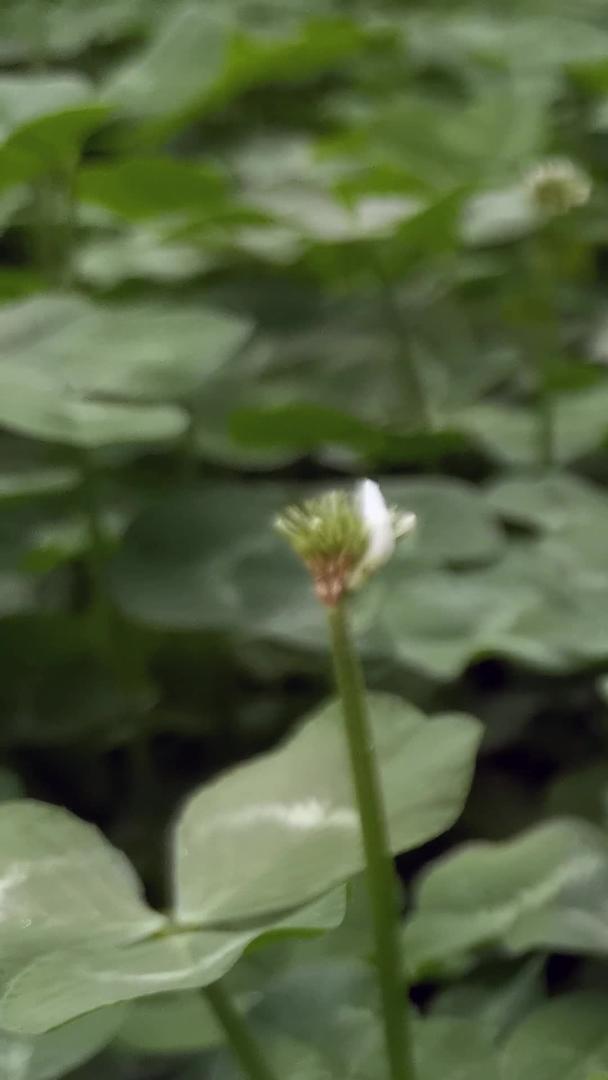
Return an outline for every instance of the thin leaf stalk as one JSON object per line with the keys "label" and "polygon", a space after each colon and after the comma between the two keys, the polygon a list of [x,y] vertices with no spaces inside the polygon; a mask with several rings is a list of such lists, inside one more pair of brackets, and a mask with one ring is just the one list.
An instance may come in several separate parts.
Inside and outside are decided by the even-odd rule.
{"label": "thin leaf stalk", "polygon": [[214,1015],[225,1034],[230,1048],[246,1075],[252,1080],[278,1080],[265,1057],[261,1047],[249,1024],[235,1007],[230,996],[220,981],[203,988],[203,993]]}

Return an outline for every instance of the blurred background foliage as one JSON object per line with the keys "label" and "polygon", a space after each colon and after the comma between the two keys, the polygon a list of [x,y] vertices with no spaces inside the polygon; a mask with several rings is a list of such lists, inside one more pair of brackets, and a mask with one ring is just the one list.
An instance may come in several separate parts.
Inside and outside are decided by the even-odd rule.
{"label": "blurred background foliage", "polygon": [[[396,0],[3,0],[0,11],[0,784],[3,798],[23,793],[66,805],[101,827],[135,862],[155,903],[164,903],[162,831],[193,784],[272,744],[330,689],[324,627],[304,573],[271,528],[276,510],[318,486],[368,475],[383,479],[390,499],[419,515],[419,532],[356,602],[355,620],[371,686],[398,693],[426,709],[465,709],[484,719],[486,736],[478,774],[463,819],[449,836],[401,862],[406,883],[434,855],[465,838],[502,839],[563,812],[605,824],[608,789],[608,310],[605,293],[608,229],[608,9],[604,0],[400,3]],[[559,215],[542,211],[524,178],[540,161],[556,157],[572,160],[593,181],[590,200]]]}

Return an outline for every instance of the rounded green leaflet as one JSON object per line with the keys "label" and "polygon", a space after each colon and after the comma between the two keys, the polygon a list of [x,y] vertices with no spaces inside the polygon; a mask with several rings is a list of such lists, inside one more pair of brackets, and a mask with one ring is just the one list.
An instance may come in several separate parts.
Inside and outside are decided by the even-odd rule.
{"label": "rounded green leaflet", "polygon": [[49,294],[2,306],[0,313],[0,423],[12,431],[40,439],[90,448],[118,443],[153,443],[177,438],[187,427],[187,413],[176,403],[192,396],[242,346],[252,329],[248,321],[224,312],[189,304],[138,304],[102,305],[74,295]]}
{"label": "rounded green leaflet", "polygon": [[186,990],[139,999],[130,1007],[126,1021],[118,1036],[120,1046],[140,1054],[165,1054],[197,1052],[222,1043],[224,1035],[202,995],[196,990]]}
{"label": "rounded green leaflet", "polygon": [[79,194],[83,202],[101,205],[118,215],[133,221],[158,218],[172,214],[213,212],[214,207],[224,194],[224,184],[220,174],[195,163],[158,156],[154,157],[129,158],[110,164],[83,166],[78,177]]}
{"label": "rounded green leaflet", "polygon": [[[309,959],[308,943],[303,943],[297,954],[285,963],[271,964],[269,977],[258,986],[254,1006],[250,1013],[250,1021],[261,1025],[269,1035],[288,1037],[315,1049],[339,1076],[350,1076],[349,1068],[371,1035],[381,1035],[377,989],[372,965],[365,961],[347,956],[338,957],[320,953]],[[324,938],[320,943],[322,948],[326,942]]]}
{"label": "rounded green leaflet", "polygon": [[[538,461],[538,420],[532,409],[489,402],[480,402],[452,414],[451,422],[492,458],[506,465],[527,466]],[[608,428],[606,420],[606,404],[608,396],[608,385],[603,381],[592,387],[557,396],[555,406],[556,440],[556,457],[559,464],[565,464],[578,459],[601,446]]]}
{"label": "rounded green leaflet", "polygon": [[502,1075],[520,1080],[599,1080],[608,1073],[608,995],[598,992],[578,992],[564,995],[547,1002],[534,1011],[515,1031],[505,1046],[501,1056]]}
{"label": "rounded green leaflet", "polygon": [[0,501],[32,498],[33,496],[58,494],[76,488],[80,481],[79,472],[75,469],[70,467],[58,465],[31,465],[26,464],[11,468],[9,464],[0,470]]}
{"label": "rounded green leaflet", "polygon": [[[289,1080],[338,1080],[337,1076],[316,1049],[305,1043],[275,1033],[269,1034],[263,1026],[255,1030],[258,1041],[264,1044],[265,1056],[276,1077],[289,1077]],[[208,1074],[210,1080],[243,1080],[244,1073],[236,1063],[232,1051],[227,1048],[221,1051],[213,1062],[211,1070]],[[339,1080],[356,1080],[350,1074],[346,1077],[342,1073]]]}
{"label": "rounded green leaflet", "polygon": [[85,1013],[118,1003],[158,994],[207,986],[221,978],[236,962],[250,943],[267,935],[326,929],[337,926],[344,915],[344,890],[338,890],[288,916],[234,931],[181,931],[176,928],[124,947],[124,943],[108,944],[99,933],[89,943],[42,952],[22,963],[14,962],[5,976],[0,992],[0,1026],[18,1033],[37,1034],[47,1031]]}
{"label": "rounded green leaflet", "polygon": [[244,931],[238,934],[194,932],[153,938],[124,949],[98,945],[76,947],[45,952],[17,969],[5,981],[0,994],[0,1025],[10,1031],[31,1034],[44,1033],[82,1015],[107,1006],[157,993],[203,986],[222,977],[236,961],[256,932]]}
{"label": "rounded green leaflet", "polygon": [[608,503],[604,491],[587,480],[565,472],[552,472],[548,474],[533,475],[520,471],[501,476],[485,490],[486,501],[494,512],[509,522],[533,528],[540,532],[553,535],[567,533],[588,515],[598,516],[608,511]]}
{"label": "rounded green leaflet", "polygon": [[186,428],[186,417],[182,410],[172,405],[139,405],[122,402],[104,402],[89,400],[78,396],[44,374],[35,370],[26,371],[18,364],[4,364],[0,370],[0,424],[18,434],[84,448],[91,448],[114,444],[149,443],[176,439]]}
{"label": "rounded green leaflet", "polygon": [[110,237],[94,238],[79,249],[75,261],[75,273],[79,280],[92,287],[111,288],[127,280],[142,279],[151,282],[172,284],[193,277],[208,268],[213,258],[198,251],[194,246],[176,241],[167,240],[162,230],[151,227],[141,226]]}
{"label": "rounded green leaflet", "polygon": [[437,861],[422,878],[417,890],[416,909],[404,931],[405,954],[411,970],[419,977],[447,966],[465,964],[475,949],[497,942],[516,954],[536,948],[605,953],[608,949],[608,927],[603,910],[608,878],[608,845],[602,831],[588,823],[571,819],[557,819],[537,826],[508,841],[470,843]]}
{"label": "rounded green leaflet", "polygon": [[71,1022],[52,1032],[34,1036],[18,1035],[0,1030],[0,1076],[5,1080],[54,1080],[95,1055],[114,1037],[124,1021],[125,1011],[123,1007],[118,1006],[108,1009],[98,1010],[90,1015]]}
{"label": "rounded green leaflet", "polygon": [[147,120],[152,126],[171,117],[178,122],[183,113],[197,106],[221,74],[225,61],[228,38],[224,21],[211,11],[188,5],[171,13],[155,27],[156,33],[148,46],[111,73],[102,87],[102,100],[130,116]]}
{"label": "rounded green leaflet", "polygon": [[388,502],[408,509],[417,515],[417,527],[412,544],[397,548],[395,559],[403,565],[412,562],[419,566],[431,567],[487,563],[493,561],[503,553],[504,539],[492,509],[487,506],[479,492],[473,485],[450,478],[433,477],[429,478],[397,479],[389,478],[382,483],[382,489]]}
{"label": "rounded green leaflet", "polygon": [[46,73],[40,74],[3,74],[0,78],[0,138],[5,139],[25,125],[92,102],[93,94],[92,84],[82,76],[73,73],[67,74]]}
{"label": "rounded green leaflet", "polygon": [[25,799],[0,803],[0,947],[4,957],[29,957],[40,952],[69,945],[87,943],[93,938],[101,944],[135,942],[158,930],[166,919],[143,903],[140,884],[126,857],[110,845],[97,829],[58,807]]}
{"label": "rounded green leaflet", "polygon": [[[358,816],[354,804],[339,705],[332,702],[314,713],[280,749],[233,770],[195,793],[188,801],[178,822],[175,843],[175,914],[178,922],[216,926],[235,925],[252,918],[264,918],[308,901],[360,871],[363,865]],[[446,829],[458,815],[468,790],[480,733],[479,723],[466,715],[440,716],[430,720],[412,706],[391,695],[371,695],[369,699],[373,732],[383,783],[392,850],[396,853],[413,848]]]}
{"label": "rounded green leaflet", "polygon": [[23,124],[14,130],[6,144],[7,150],[20,152],[29,156],[35,164],[39,163],[39,168],[51,166],[65,167],[66,162],[70,162],[88,136],[96,129],[102,126],[109,116],[109,107],[92,101],[47,115]]}
{"label": "rounded green leaflet", "polygon": [[461,980],[452,981],[439,990],[432,1003],[432,1017],[467,1020],[474,1016],[477,1029],[487,1040],[489,1044],[502,1043],[525,1017],[545,999],[545,956],[535,955],[513,966],[500,962],[482,969]]}
{"label": "rounded green leaflet", "polygon": [[[498,1057],[479,1025],[473,1019],[439,1018],[431,1017],[414,1025],[414,1040],[418,1080],[472,1080],[502,1080]],[[369,1073],[367,1080],[373,1080],[373,1073]]]}

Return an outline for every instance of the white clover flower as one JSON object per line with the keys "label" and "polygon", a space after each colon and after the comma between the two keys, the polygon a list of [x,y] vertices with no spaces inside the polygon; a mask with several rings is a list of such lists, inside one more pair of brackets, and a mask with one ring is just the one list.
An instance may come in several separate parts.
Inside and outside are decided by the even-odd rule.
{"label": "white clover flower", "polygon": [[590,198],[592,187],[590,178],[577,164],[566,158],[549,158],[539,163],[528,172],[524,178],[524,187],[534,206],[542,213],[550,215],[559,215],[585,204]]}
{"label": "white clover flower", "polygon": [[323,603],[333,607],[346,592],[359,587],[369,576],[389,559],[394,551],[396,540],[412,531],[416,523],[416,516],[412,513],[403,514],[388,506],[378,484],[367,478],[359,484],[353,495],[342,492],[332,492],[306,502],[300,507],[289,508],[277,521],[277,528],[288,540],[307,565],[313,577],[317,594]]}

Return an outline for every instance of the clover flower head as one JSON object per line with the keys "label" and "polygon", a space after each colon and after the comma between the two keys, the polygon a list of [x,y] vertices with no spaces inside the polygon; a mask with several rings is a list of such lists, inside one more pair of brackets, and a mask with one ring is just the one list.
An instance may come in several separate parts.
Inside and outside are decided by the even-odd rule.
{"label": "clover flower head", "polygon": [[402,513],[388,506],[377,483],[367,478],[359,484],[353,494],[340,491],[334,491],[306,501],[300,506],[288,508],[277,520],[276,527],[306,564],[313,578],[317,595],[325,605],[334,606],[348,592],[359,587],[365,580],[391,557],[397,540],[413,530],[417,519],[413,513]]}
{"label": "clover flower head", "polygon": [[540,163],[530,170],[524,178],[524,186],[536,209],[548,215],[556,215],[563,214],[587,202],[591,194],[592,186],[590,178],[578,165],[566,158],[551,158]]}

